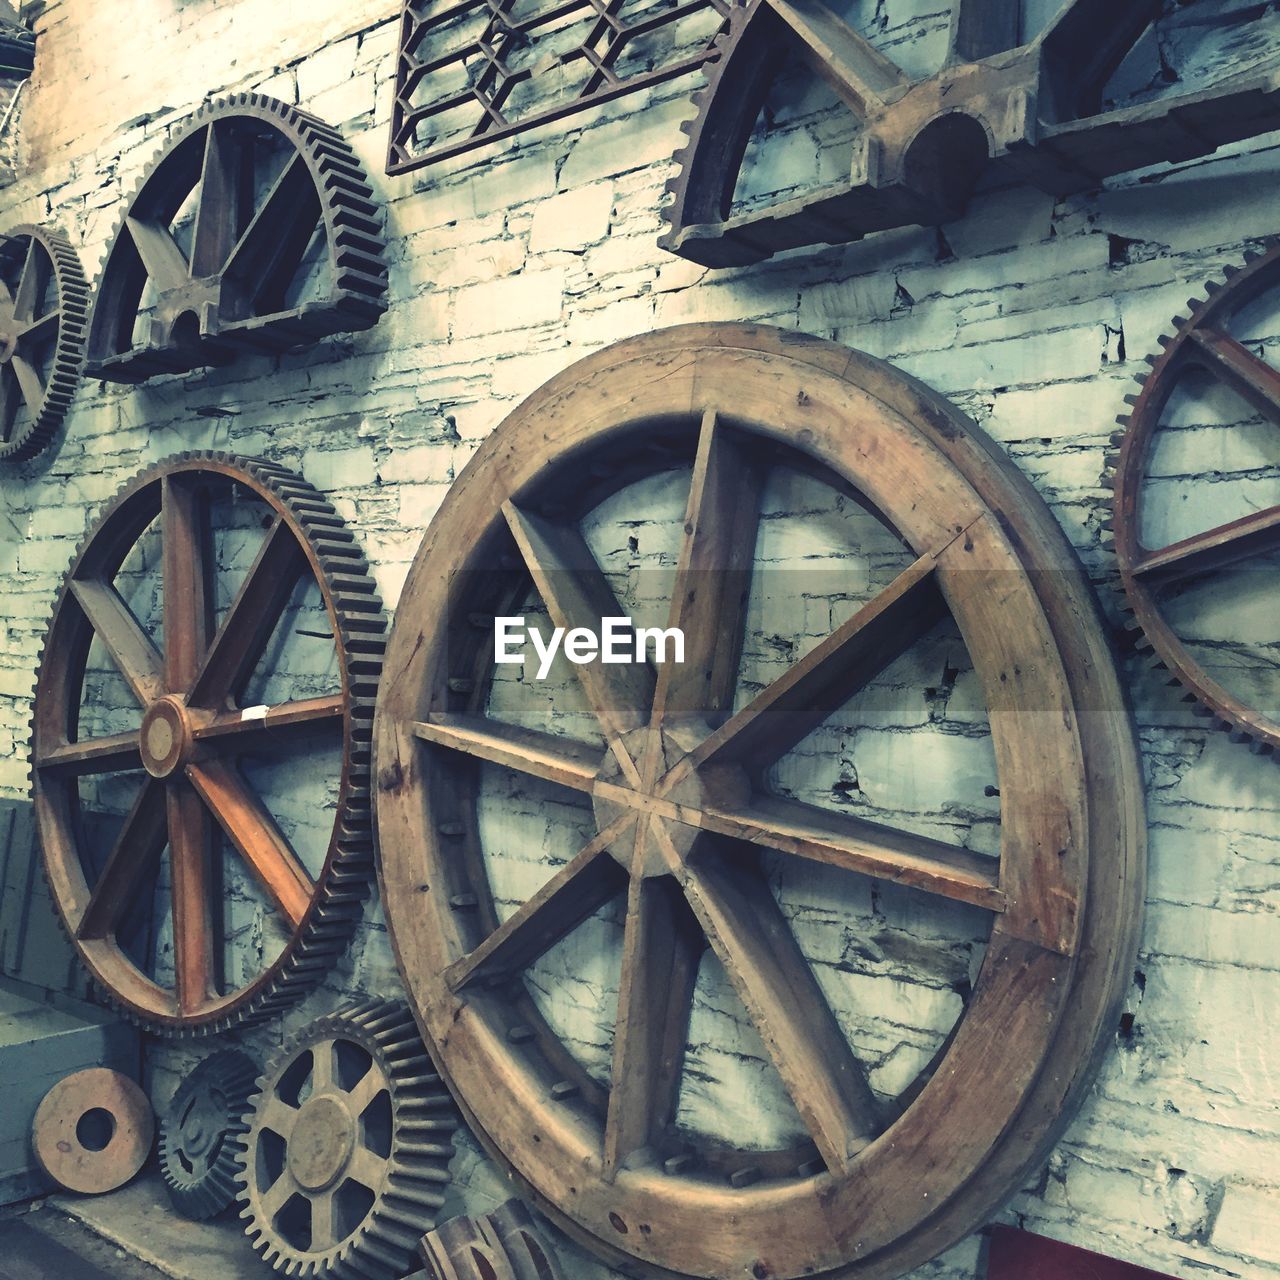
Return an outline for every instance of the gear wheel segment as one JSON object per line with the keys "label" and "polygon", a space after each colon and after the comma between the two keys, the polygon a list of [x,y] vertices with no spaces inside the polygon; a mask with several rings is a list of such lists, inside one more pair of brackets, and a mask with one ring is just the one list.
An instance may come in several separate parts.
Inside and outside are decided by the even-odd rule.
{"label": "gear wheel segment", "polygon": [[252,1059],[238,1050],[218,1052],[199,1063],[180,1085],[160,1123],[159,1156],[161,1173],[173,1206],[186,1218],[201,1220],[218,1216],[235,1201],[240,1137],[247,1129],[245,1116],[254,1093],[258,1070]]}
{"label": "gear wheel segment", "polygon": [[48,447],[67,413],[78,385],[84,348],[88,291],[78,257],[63,232],[24,224],[10,229],[0,239],[0,460],[14,462],[30,459]]}
{"label": "gear wheel segment", "polygon": [[[311,989],[342,949],[358,919],[373,871],[369,773],[373,706],[382,664],[386,618],[361,550],[330,503],[297,475],[272,462],[220,453],[190,453],[156,464],[125,485],[104,511],[75,556],[54,607],[38,670],[32,731],[32,786],[47,875],[58,912],[88,970],[130,1017],[158,1033],[207,1033],[269,1015]],[[324,863],[304,863],[263,799],[238,767],[245,757],[278,765],[318,742],[341,754]],[[243,862],[285,939],[281,952],[245,981],[220,972],[224,948],[216,832],[220,828],[227,850]],[[255,520],[264,531],[255,556],[247,540],[228,555],[252,561],[224,613],[214,611],[215,564],[211,507],[216,500],[237,520],[236,538]],[[86,681],[100,680],[107,665],[123,679],[119,694],[142,709],[139,727],[105,734],[86,724]],[[307,694],[270,705],[246,705],[246,694],[265,688],[294,688],[292,671],[277,672],[279,630],[317,647],[305,656],[336,673],[307,679]],[[160,566],[159,647],[121,594],[139,590],[115,575],[151,553]],[[136,778],[136,798],[113,832],[81,788],[122,773]],[[172,974],[157,968],[156,957],[168,935],[160,860],[167,844],[173,944]],[[318,588],[314,627],[283,628],[308,592]],[[154,524],[162,546],[131,555]]]}
{"label": "gear wheel segment", "polygon": [[239,350],[278,352],[333,334],[372,327],[385,309],[387,284],[381,211],[358,157],[335,129],[306,112],[263,95],[247,93],[209,102],[191,117],[156,156],[130,199],[102,267],[88,340],[88,371],[97,378],[127,382],[224,363]]}
{"label": "gear wheel segment", "polygon": [[451,1098],[431,1065],[409,1009],[401,1002],[369,1000],[317,1020],[289,1041],[267,1067],[246,1137],[240,1196],[247,1233],[266,1262],[290,1276],[372,1280],[397,1280],[412,1269],[420,1237],[435,1226],[435,1215],[443,1202],[456,1119]]}
{"label": "gear wheel segment", "polygon": [[1155,654],[1155,661],[1218,728],[1267,755],[1280,746],[1280,722],[1225,688],[1192,652],[1166,616],[1166,599],[1194,580],[1280,547],[1280,503],[1155,549],[1144,545],[1142,536],[1144,487],[1153,444],[1171,397],[1186,371],[1198,369],[1236,393],[1270,422],[1280,426],[1280,370],[1232,335],[1232,321],[1246,307],[1280,285],[1280,243],[1246,258],[1245,266],[1228,269],[1223,280],[1209,281],[1205,296],[1188,300],[1188,313],[1174,319],[1172,332],[1160,339],[1163,351],[1147,357],[1151,369],[1138,377],[1140,392],[1126,398],[1132,410],[1116,419],[1122,429],[1111,437],[1117,450],[1107,458],[1114,489],[1111,528],[1129,620],[1139,651]]}

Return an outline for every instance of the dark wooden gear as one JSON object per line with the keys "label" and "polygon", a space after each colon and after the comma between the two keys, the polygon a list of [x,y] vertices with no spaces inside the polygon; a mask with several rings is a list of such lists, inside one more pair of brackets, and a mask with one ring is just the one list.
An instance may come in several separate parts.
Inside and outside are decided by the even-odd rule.
{"label": "dark wooden gear", "polygon": [[[835,345],[770,329],[731,324],[681,327],[619,344],[574,366],[529,399],[485,442],[454,485],[424,538],[396,616],[374,729],[382,896],[404,978],[429,1045],[476,1135],[558,1225],[608,1260],[647,1276],[732,1279],[899,1276],[977,1226],[1014,1191],[1065,1125],[1115,1027],[1136,947],[1146,862],[1141,777],[1128,711],[1093,598],[1073,553],[1043,502],[1001,452],[949,403],[883,363]],[[1000,860],[776,796],[765,771],[950,611],[967,645],[988,704],[1002,799]],[[875,1097],[753,855],[762,846],[988,910],[992,933],[967,1011],[929,1069],[891,1106]],[[493,621],[536,587],[556,626],[599,628],[601,618],[625,614],[577,527],[582,515],[632,482],[683,464],[693,475],[668,624],[685,629],[686,662],[653,667],[594,663],[574,667],[605,747],[514,726],[485,714],[493,673]],[[732,712],[763,473],[777,464],[815,475],[877,514],[915,560],[891,585],[737,712]],[[673,1125],[694,980],[706,945],[724,966],[808,1132],[801,1145],[772,1153],[695,1143]],[[475,800],[482,761],[591,797],[597,834],[518,910],[500,923],[484,864]],[[617,894],[627,899],[611,1086],[603,1087],[568,1053],[521,981],[522,970]]]}
{"label": "dark wooden gear", "polygon": [[451,1219],[424,1236],[419,1249],[425,1265],[423,1280],[564,1280],[554,1251],[526,1205],[513,1198],[486,1215],[475,1218],[462,1216]]}
{"label": "dark wooden gear", "polygon": [[[960,217],[978,180],[989,166],[1059,196],[1096,187],[1103,178],[1162,160],[1183,160],[1280,126],[1280,77],[1274,67],[1231,77],[1205,91],[1166,95],[1150,103],[1103,111],[1101,96],[1107,82],[1162,8],[1158,0],[1077,0],[1064,6],[1033,41],[1021,44],[1019,6],[1006,0],[954,0],[949,57],[936,75],[916,83],[820,0],[745,0],[719,41],[719,58],[708,64],[706,86],[695,95],[696,117],[683,127],[690,141],[674,155],[680,172],[666,187],[675,197],[662,214],[671,226],[659,243],[680,255],[713,268],[755,262],[794,246],[854,241],[874,231],[915,224],[934,225]],[[733,196],[744,154],[771,84],[790,55],[829,85],[860,121],[850,179],[756,211],[733,214]]]}
{"label": "dark wooden gear", "polygon": [[246,1119],[259,1071],[252,1059],[239,1050],[224,1050],[202,1060],[182,1081],[159,1125],[159,1169],[173,1207],[186,1218],[203,1221],[220,1215],[236,1201],[241,1137],[247,1130]]}
{"label": "dark wooden gear", "polygon": [[[337,130],[304,111],[260,94],[241,94],[205,104],[156,156],[131,197],[102,267],[89,331],[87,373],[108,380],[136,383],[156,374],[182,372],[225,362],[238,351],[278,352],[337,333],[370,328],[385,310],[387,285],[381,210],[359,160]],[[322,240],[328,288],[321,297],[298,300],[293,294],[315,240]],[[182,246],[174,230],[191,210],[189,246]]]}
{"label": "dark wooden gear", "polygon": [[[125,485],[105,510],[73,559],[55,605],[38,670],[32,726],[32,785],[45,869],[58,912],[89,972],[128,1015],[158,1033],[206,1033],[269,1015],[309,991],[341,951],[360,914],[372,875],[369,763],[372,713],[384,647],[385,616],[361,551],[330,503],[297,475],[272,462],[220,453],[190,453],[156,464]],[[335,816],[323,866],[314,880],[235,761],[245,753],[287,754],[295,733],[331,733],[343,756]],[[341,688],[335,693],[249,710],[240,701],[295,588],[309,577],[317,583],[331,627]],[[213,819],[254,876],[290,936],[279,957],[243,987],[218,992],[216,908],[221,897],[211,847]],[[214,628],[209,494],[232,490],[261,504],[266,536],[222,622]],[[120,940],[118,931],[169,844],[177,983],[163,987],[139,968]],[[145,712],[139,731],[85,739],[78,728],[86,660],[95,635]],[[162,654],[113,586],[113,576],[155,518],[160,523],[164,650]],[[97,848],[82,809],[78,783],[85,776],[123,771],[143,774],[142,788],[110,850]]]}
{"label": "dark wooden gear", "polygon": [[1111,527],[1123,588],[1139,650],[1153,654],[1157,665],[1168,670],[1217,727],[1268,755],[1280,746],[1280,722],[1259,708],[1247,704],[1208,673],[1164,615],[1164,596],[1201,577],[1280,548],[1280,505],[1274,505],[1160,548],[1146,548],[1141,537],[1144,480],[1161,417],[1183,373],[1199,368],[1236,393],[1267,420],[1280,427],[1280,369],[1230,335],[1230,321],[1246,306],[1280,286],[1280,244],[1250,256],[1243,268],[1229,268],[1224,279],[1209,282],[1205,296],[1188,300],[1188,314],[1175,318],[1171,334],[1160,337],[1162,352],[1148,357],[1152,368],[1138,378],[1141,385],[1111,442],[1119,448],[1107,461],[1115,478]]}
{"label": "dark wooden gear", "polygon": [[25,224],[0,234],[0,461],[19,462],[37,455],[53,441],[76,392],[83,358],[88,292],[78,257],[62,231]]}
{"label": "dark wooden gear", "polygon": [[369,1000],[316,1020],[288,1041],[265,1070],[246,1134],[240,1195],[247,1234],[265,1261],[291,1277],[334,1277],[338,1280],[399,1280],[411,1269],[420,1235],[434,1227],[436,1211],[443,1204],[457,1116],[448,1092],[433,1069],[409,1009],[401,1002]]}

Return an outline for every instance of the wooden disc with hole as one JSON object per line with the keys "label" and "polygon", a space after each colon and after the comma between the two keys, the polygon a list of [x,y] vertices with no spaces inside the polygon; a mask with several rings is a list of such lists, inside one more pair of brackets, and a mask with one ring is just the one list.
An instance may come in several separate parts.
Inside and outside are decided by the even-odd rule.
{"label": "wooden disc with hole", "polygon": [[64,1078],[47,1093],[36,1112],[32,1130],[32,1147],[42,1170],[62,1188],[86,1194],[100,1194],[119,1189],[135,1177],[150,1153],[154,1135],[154,1114],[147,1096],[135,1082],[119,1072],[100,1067],[80,1071]]}
{"label": "wooden disc with hole", "polygon": [[[1136,947],[1146,862],[1141,775],[1128,711],[1091,593],[1073,553],[1041,499],[998,449],[949,403],[882,362],[831,344],[758,326],[687,325],[620,343],[569,368],[513,412],[460,475],[426,534],[398,609],[375,719],[375,770],[383,900],[405,982],[433,1054],[479,1139],[562,1229],[629,1274],[733,1280],[900,1276],[978,1226],[1011,1194],[1064,1128],[1113,1033]],[[949,612],[969,652],[989,717],[1001,803],[999,859],[784,796],[769,768]],[[915,1082],[895,1098],[875,1094],[757,860],[762,849],[921,891],[939,908],[987,912],[991,933],[964,1014]],[[637,665],[587,662],[574,668],[585,706],[579,736],[491,715],[495,619],[535,591],[556,625],[600,630],[602,618],[626,614],[582,533],[582,519],[638,482],[681,467],[691,476],[666,624],[685,630],[685,662]],[[775,466],[818,478],[895,534],[906,569],[759,693],[734,699],[764,483]],[[803,1140],[781,1150],[742,1140],[696,1143],[676,1123],[694,982],[707,947],[724,970],[803,1126]],[[476,804],[484,769],[492,765],[577,795],[594,835],[522,907],[498,913]],[[552,1028],[522,978],[525,969],[604,905],[626,901],[610,1080],[599,1081]]]}

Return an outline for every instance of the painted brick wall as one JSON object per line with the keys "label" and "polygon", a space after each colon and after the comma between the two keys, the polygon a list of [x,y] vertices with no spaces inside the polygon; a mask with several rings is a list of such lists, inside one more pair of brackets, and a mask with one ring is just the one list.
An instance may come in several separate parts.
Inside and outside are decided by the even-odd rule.
{"label": "painted brick wall", "polygon": [[[171,126],[211,94],[256,88],[342,125],[389,207],[392,307],[375,330],[301,353],[138,387],[84,386],[58,453],[0,478],[0,792],[22,795],[31,674],[57,581],[96,508],[142,464],[185,449],[232,448],[296,465],[356,526],[391,606],[425,526],[464,461],[513,404],[578,357],[610,340],[687,320],[752,319],[821,334],[885,357],[953,397],[1005,446],[1054,508],[1117,618],[1103,538],[1103,447],[1143,358],[1191,293],[1276,227],[1280,150],[1270,137],[1206,160],[1113,181],[1101,192],[1057,202],[1023,187],[981,190],[965,218],[941,231],[905,229],[842,248],[801,251],[756,268],[710,273],[656,248],[662,187],[689,106],[678,86],[480,156],[393,181],[381,176],[396,30],[392,3],[256,0],[52,0],[38,21],[41,60],[22,114],[26,173],[0,194],[3,220],[58,221],[74,239],[92,276],[127,195]],[[1280,1003],[1280,795],[1275,767],[1211,732],[1158,673],[1128,662],[1149,782],[1152,870],[1144,939],[1126,1016],[1097,1087],[1043,1171],[1006,1210],[1006,1220],[1181,1276],[1280,1277],[1280,1043],[1275,1011]],[[828,726],[787,762],[779,784],[804,798],[834,797],[993,850],[997,818],[983,715],[958,641],[943,634],[881,680],[856,719]],[[980,945],[976,921],[794,871],[777,879],[779,895],[833,1002],[885,1090],[928,1053],[954,1016]],[[766,590],[753,605],[747,678],[761,683],[843,618],[855,597],[820,578],[856,550],[868,592],[891,560],[848,510],[784,484],[771,494],[762,557],[805,602],[802,614]],[[1194,528],[1273,500],[1275,441],[1206,391],[1187,400],[1161,474],[1176,519]],[[1202,0],[1178,8],[1124,71],[1117,92],[1132,98],[1276,52],[1280,38],[1275,5]],[[786,1125],[786,1110],[717,975],[705,974],[695,1013],[697,1080],[685,1114],[712,1131],[746,1110],[761,1132]],[[779,86],[741,194],[750,203],[834,174],[849,129],[815,90],[796,77]],[[604,915],[540,965],[536,981],[549,1014],[592,1070],[603,1060],[616,923]],[[544,877],[575,817],[497,777],[485,793],[491,864],[499,896],[512,907]],[[603,514],[592,543],[637,615],[650,603],[681,505],[671,489],[645,495],[645,519]],[[935,66],[947,24],[943,0],[855,0],[850,17],[914,74]],[[353,948],[324,989],[286,1019],[246,1038],[260,1052],[350,991],[395,992],[399,984],[376,903]],[[1276,614],[1262,591],[1246,610],[1210,600],[1205,642],[1242,681],[1269,662]],[[457,1205],[481,1211],[507,1195],[499,1177],[464,1139],[455,1165]],[[972,1280],[982,1272],[976,1237],[917,1274],[935,1280]],[[163,1103],[193,1053],[157,1044],[151,1052],[153,1094]],[[537,691],[557,717],[574,715],[572,681],[562,672]],[[597,1280],[609,1274],[566,1244],[569,1274]],[[1280,327],[1261,314],[1251,337],[1265,347]],[[1254,645],[1221,647],[1243,620]],[[1028,22],[1043,21],[1049,0],[1031,0]]]}

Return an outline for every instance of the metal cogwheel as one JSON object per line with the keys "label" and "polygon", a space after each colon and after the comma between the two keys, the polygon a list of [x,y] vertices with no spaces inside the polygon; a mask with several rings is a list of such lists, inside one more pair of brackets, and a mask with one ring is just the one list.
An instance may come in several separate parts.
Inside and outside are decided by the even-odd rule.
{"label": "metal cogwheel", "polygon": [[1152,445],[1170,398],[1184,373],[1196,368],[1229,388],[1271,422],[1280,426],[1280,370],[1231,335],[1231,321],[1246,306],[1280,285],[1280,243],[1246,257],[1244,266],[1227,269],[1225,279],[1208,282],[1205,296],[1188,300],[1188,314],[1175,318],[1171,334],[1160,337],[1162,352],[1146,357],[1152,368],[1138,377],[1140,392],[1125,398],[1132,410],[1116,419],[1122,429],[1111,437],[1118,450],[1106,460],[1114,486],[1112,519],[1104,526],[1112,530],[1128,622],[1140,652],[1154,653],[1156,666],[1166,669],[1207,719],[1259,753],[1270,754],[1280,747],[1280,722],[1223,687],[1195,656],[1165,616],[1165,599],[1191,581],[1280,547],[1280,504],[1259,510],[1159,548],[1148,548],[1142,541],[1143,492]]}
{"label": "metal cogwheel", "polygon": [[240,1199],[247,1232],[254,1246],[275,1269],[291,1276],[397,1280],[412,1269],[420,1237],[435,1226],[435,1214],[443,1203],[456,1117],[450,1096],[431,1065],[410,1011],[403,1002],[368,1000],[316,1020],[286,1044],[267,1067],[245,1139]]}
{"label": "metal cogwheel", "polygon": [[[239,350],[276,353],[329,335],[372,327],[387,307],[382,212],[359,159],[336,129],[298,108],[260,94],[244,93],[207,103],[179,128],[151,163],[129,200],[102,265],[89,334],[87,371],[94,377],[127,382],[224,363]],[[309,296],[303,278],[322,240],[329,286],[321,296]],[[186,232],[186,209],[194,209]]]}
{"label": "metal cogwheel", "polygon": [[246,1114],[255,1091],[258,1068],[251,1058],[237,1049],[218,1052],[200,1062],[181,1083],[160,1123],[159,1144],[160,1171],[173,1206],[185,1217],[200,1220],[217,1217],[235,1201],[241,1136],[247,1129]]}
{"label": "metal cogwheel", "polygon": [[[126,484],[107,506],[76,553],[57,597],[38,668],[31,736],[32,787],[46,873],[58,913],[89,972],[129,1017],[156,1033],[208,1034],[270,1015],[310,990],[346,945],[372,878],[370,759],[373,707],[382,665],[386,620],[363,553],[331,504],[299,476],[276,463],[221,453],[187,453],[156,464]],[[244,756],[280,762],[322,733],[343,754],[325,859],[314,875],[304,866],[271,812],[237,766]],[[268,706],[242,703],[294,594],[309,578],[320,591],[324,627],[312,639],[333,646],[335,691]],[[218,861],[209,856],[215,822],[279,919],[287,939],[279,955],[239,986],[219,972],[223,949]],[[262,543],[218,626],[209,600],[213,577],[209,503],[230,491],[240,503],[261,505]],[[95,639],[143,713],[138,729],[87,737],[80,727],[89,648]],[[154,521],[160,531],[163,654],[116,589],[115,575]],[[82,811],[81,787],[106,774],[135,774],[142,786],[114,836]],[[168,844],[174,943],[173,981],[147,971],[157,934],[156,877]]]}
{"label": "metal cogwheel", "polygon": [[22,223],[0,235],[0,461],[17,462],[33,458],[51,444],[69,408],[78,385],[84,348],[88,292],[79,260],[67,237],[59,230]]}

